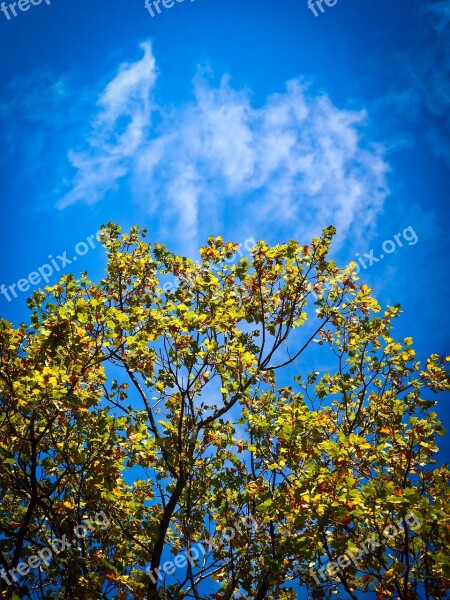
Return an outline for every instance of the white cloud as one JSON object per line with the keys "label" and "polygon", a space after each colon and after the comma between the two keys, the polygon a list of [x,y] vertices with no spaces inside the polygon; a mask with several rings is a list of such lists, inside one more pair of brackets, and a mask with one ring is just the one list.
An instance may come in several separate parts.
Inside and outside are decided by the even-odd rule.
{"label": "white cloud", "polygon": [[74,187],[58,202],[61,209],[82,200],[90,204],[102,199],[107,192],[115,188],[118,180],[129,172],[136,153],[144,140],[151,122],[152,106],[150,98],[156,79],[156,67],[150,43],[143,43],[144,56],[137,62],[122,64],[118,73],[108,84],[98,100],[99,114],[93,122],[87,149],[82,152],[69,152],[70,163],[78,172]]}
{"label": "white cloud", "polygon": [[[387,191],[385,181],[387,167],[378,149],[367,150],[362,147],[359,131],[366,117],[365,113],[341,110],[335,107],[328,98],[308,96],[306,88],[296,81],[288,82],[286,93],[274,95],[260,108],[252,107],[249,95],[232,89],[225,77],[218,88],[210,87],[203,79],[197,79],[195,85],[195,103],[183,108],[164,122],[162,135],[148,142],[143,149],[137,163],[137,180],[141,182],[140,193],[154,208],[156,204],[165,222],[170,222],[176,238],[184,239],[186,211],[190,210],[203,216],[214,208],[214,217],[219,220],[222,214],[235,214],[239,221],[247,221],[246,231],[255,227],[260,235],[275,227],[284,229],[290,237],[311,235],[330,223],[336,224],[342,238],[350,232],[359,234],[372,224],[381,210]],[[189,184],[185,191],[188,204],[180,211],[181,198],[172,191],[183,187],[189,171]],[[196,226],[201,238],[207,237],[211,219],[197,219]],[[191,221],[188,237],[194,243],[193,229],[195,223]]]}
{"label": "white cloud", "polygon": [[[98,102],[99,112],[93,122],[93,132],[85,152],[71,154],[71,163],[79,170],[74,186],[61,202],[62,207],[80,200],[91,202],[99,201],[120,178],[127,174],[132,175],[134,197],[159,223],[161,233],[177,239],[186,251],[191,251],[211,233],[218,233],[224,222],[238,237],[240,232],[269,237],[274,230],[288,237],[303,237],[318,233],[323,226],[335,224],[342,240],[346,235],[361,236],[374,224],[388,192],[385,179],[388,168],[382,157],[381,148],[362,143],[362,132],[367,116],[364,111],[351,111],[337,108],[326,95],[313,96],[300,81],[287,82],[285,93],[271,95],[261,107],[252,106],[250,92],[234,90],[226,76],[217,87],[199,75],[194,80],[194,101],[170,111],[159,113],[161,123],[157,131],[148,131],[154,109],[149,99],[156,80],[155,62],[149,44],[144,44],[145,56],[137,63],[124,65],[117,76],[107,85]],[[124,118],[128,122],[123,133],[116,132]]]}

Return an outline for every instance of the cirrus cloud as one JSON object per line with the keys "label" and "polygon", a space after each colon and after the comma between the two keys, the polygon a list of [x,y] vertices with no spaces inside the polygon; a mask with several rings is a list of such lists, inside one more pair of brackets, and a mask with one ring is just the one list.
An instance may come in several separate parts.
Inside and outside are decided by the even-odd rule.
{"label": "cirrus cloud", "polygon": [[[367,143],[362,135],[368,114],[364,111],[352,111],[336,107],[327,95],[314,96],[301,80],[287,81],[285,92],[270,95],[261,106],[254,106],[249,90],[235,90],[225,75],[218,85],[211,84],[205,76],[198,74],[193,81],[193,101],[169,110],[158,107],[151,100],[156,84],[156,63],[150,43],[144,43],[144,57],[136,62],[124,64],[99,96],[96,113],[92,118],[92,132],[82,151],[69,153],[70,161],[76,172],[72,187],[59,203],[62,208],[79,201],[97,203],[127,175],[135,198],[158,223],[160,235],[175,237],[186,250],[196,248],[199,238],[221,231],[224,222],[235,231],[254,231],[269,238],[274,228],[290,237],[309,236],[332,222],[337,226],[341,240],[349,234],[358,237],[370,231],[382,209],[388,191],[386,180],[388,169],[381,146]],[[158,126],[150,126],[157,120]]]}

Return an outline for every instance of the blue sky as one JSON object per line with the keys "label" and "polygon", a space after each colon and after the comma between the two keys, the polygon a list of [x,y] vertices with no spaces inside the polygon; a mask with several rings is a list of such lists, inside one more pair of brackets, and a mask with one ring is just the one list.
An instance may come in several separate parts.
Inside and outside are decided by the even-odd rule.
{"label": "blue sky", "polygon": [[[420,358],[432,352],[449,353],[448,225],[449,221],[450,140],[450,5],[448,1],[339,0],[316,17],[305,0],[184,0],[152,17],[141,0],[46,0],[13,17],[9,8],[0,14],[1,67],[0,126],[1,215],[2,221],[0,283],[10,286],[53,259],[60,265],[77,255],[77,262],[64,268],[76,271],[88,269],[92,277],[99,277],[105,264],[101,248],[78,246],[110,219],[128,227],[134,223],[149,228],[149,239],[167,243],[174,250],[192,255],[211,233],[240,243],[251,236],[274,243],[294,238],[306,243],[326,225],[333,224],[338,228],[334,254],[342,264],[367,253],[378,259],[360,273],[382,303],[402,303],[404,311],[396,329],[399,336],[413,335]],[[16,323],[26,318],[26,293],[15,290],[18,297],[0,295],[0,314]],[[450,427],[450,414],[442,399],[439,412]],[[48,280],[57,281],[56,267]]]}

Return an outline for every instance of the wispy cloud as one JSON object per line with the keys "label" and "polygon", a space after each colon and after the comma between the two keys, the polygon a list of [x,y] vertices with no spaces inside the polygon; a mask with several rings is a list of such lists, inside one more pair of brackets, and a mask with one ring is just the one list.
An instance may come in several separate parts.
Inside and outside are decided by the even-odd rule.
{"label": "wispy cloud", "polygon": [[138,62],[122,64],[118,73],[108,84],[98,99],[98,114],[92,124],[92,132],[87,141],[87,148],[81,152],[70,151],[69,155],[70,163],[77,171],[76,181],[71,190],[60,200],[59,205],[62,208],[80,201],[91,204],[103,198],[106,193],[115,188],[118,180],[130,171],[131,164],[148,131],[151,121],[152,106],[150,97],[156,78],[156,67],[150,44],[145,42],[142,46],[145,55]]}
{"label": "wispy cloud", "polygon": [[342,239],[351,231],[354,235],[361,234],[373,225],[388,192],[386,182],[387,165],[383,159],[381,147],[364,143],[362,134],[367,116],[365,112],[340,109],[325,95],[314,96],[302,82],[296,80],[287,82],[285,93],[271,95],[260,108],[253,106],[250,92],[234,89],[226,76],[214,87],[205,76],[198,74],[194,80],[194,101],[168,111],[158,109],[159,128],[150,131],[153,113],[157,110],[150,98],[156,82],[156,67],[151,47],[147,42],[143,46],[144,56],[138,62],[124,65],[99,96],[97,114],[92,120],[92,132],[83,151],[70,153],[70,162],[78,170],[73,186],[60,202],[60,208],[79,201],[90,203],[100,201],[124,175],[130,174],[135,198],[159,223],[160,235],[176,237],[186,249],[196,247],[199,236],[204,237],[225,220],[256,229],[263,235],[275,226],[291,236],[316,234],[323,225],[335,223]]}
{"label": "wispy cloud", "polygon": [[[361,231],[373,223],[382,206],[387,192],[385,182],[386,167],[379,148],[366,149],[362,147],[359,131],[366,117],[365,113],[340,110],[325,96],[312,97],[298,80],[289,82],[285,93],[271,96],[261,108],[252,108],[250,94],[232,89],[227,78],[223,78],[219,87],[212,87],[201,77],[197,77],[194,85],[195,103],[180,109],[163,122],[161,136],[149,141],[138,158],[137,171],[141,195],[163,214],[163,220],[176,230],[178,237],[185,235],[193,242],[201,223],[186,229],[186,211],[207,214],[212,210],[216,219],[225,214],[238,214],[240,218],[269,230],[275,225],[290,231],[291,235],[315,233],[322,224],[335,223],[343,237],[353,227]],[[205,219],[205,225],[210,227],[210,219]]]}

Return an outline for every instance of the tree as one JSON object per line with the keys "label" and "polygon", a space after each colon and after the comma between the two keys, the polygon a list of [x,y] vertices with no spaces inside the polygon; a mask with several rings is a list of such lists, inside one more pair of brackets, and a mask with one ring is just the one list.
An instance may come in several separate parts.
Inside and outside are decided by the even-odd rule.
{"label": "tree", "polygon": [[[377,598],[443,598],[449,595],[448,467],[435,465],[436,436],[444,434],[435,412],[433,394],[450,389],[447,359],[432,354],[423,367],[415,357],[410,337],[398,342],[390,335],[399,306],[382,311],[366,285],[358,285],[353,264],[343,269],[327,258],[334,231],[329,227],[307,247],[293,241],[273,247],[259,241],[250,257],[232,261],[238,246],[213,237],[200,251],[200,263],[171,253],[161,244],[146,244],[143,231],[135,227],[127,235],[111,223],[102,232],[109,259],[105,278],[97,284],[68,274],[56,285],[35,293],[30,300],[31,321],[16,328],[4,320],[0,322],[0,487],[3,499],[0,515],[1,598],[143,599],[293,599],[305,592],[309,598],[357,598],[370,593]],[[179,287],[165,292],[164,280],[177,277]]]}

